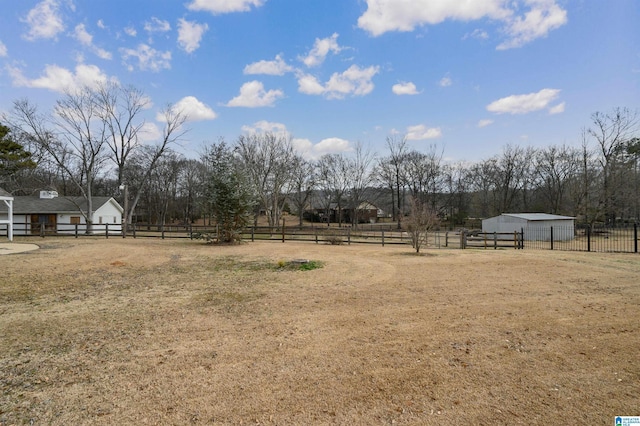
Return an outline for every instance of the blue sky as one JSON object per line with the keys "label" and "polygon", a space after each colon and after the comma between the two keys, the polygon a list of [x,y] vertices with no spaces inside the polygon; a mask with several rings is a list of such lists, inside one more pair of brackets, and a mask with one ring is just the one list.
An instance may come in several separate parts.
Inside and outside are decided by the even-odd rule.
{"label": "blue sky", "polygon": [[153,0],[0,0],[0,112],[10,111],[13,100],[27,98],[47,111],[65,90],[109,80],[142,89],[154,104],[146,113],[145,139],[151,144],[160,124],[155,120],[158,111],[169,103],[189,114],[189,131],[178,150],[195,157],[203,144],[223,137],[230,142],[246,132],[263,131],[286,132],[304,155],[313,159],[325,153],[348,152],[359,142],[383,156],[388,135],[407,136],[411,148],[423,150],[436,143],[449,161],[477,161],[499,153],[506,143],[538,147],[560,144],[578,145],[594,111],[606,112],[617,106],[638,110],[640,95],[640,1],[634,0],[475,0],[203,0],[163,1]]}

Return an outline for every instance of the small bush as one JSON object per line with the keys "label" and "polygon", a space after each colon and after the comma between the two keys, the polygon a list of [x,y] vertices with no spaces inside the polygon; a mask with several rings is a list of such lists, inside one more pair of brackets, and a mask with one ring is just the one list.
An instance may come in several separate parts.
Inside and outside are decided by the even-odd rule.
{"label": "small bush", "polygon": [[325,235],[325,242],[328,244],[335,245],[339,245],[343,244],[343,237],[334,233],[329,233]]}

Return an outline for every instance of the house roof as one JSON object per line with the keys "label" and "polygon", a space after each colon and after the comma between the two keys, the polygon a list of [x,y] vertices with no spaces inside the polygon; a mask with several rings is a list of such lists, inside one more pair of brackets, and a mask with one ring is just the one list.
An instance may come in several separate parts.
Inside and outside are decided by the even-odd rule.
{"label": "house roof", "polygon": [[[13,203],[13,210],[14,214],[63,213],[77,213],[87,210],[87,200],[83,197],[57,197],[49,199],[44,199],[37,196],[15,196]],[[93,210],[95,211],[112,199],[112,197],[93,197]]]}
{"label": "house roof", "polygon": [[0,188],[0,199],[10,199],[14,198],[10,193],[6,191],[2,188]]}
{"label": "house roof", "polygon": [[575,219],[575,217],[556,215],[552,214],[540,213],[518,213],[520,214],[512,213],[505,213],[501,216],[508,216],[518,218],[529,221],[538,221],[561,220],[571,220]]}

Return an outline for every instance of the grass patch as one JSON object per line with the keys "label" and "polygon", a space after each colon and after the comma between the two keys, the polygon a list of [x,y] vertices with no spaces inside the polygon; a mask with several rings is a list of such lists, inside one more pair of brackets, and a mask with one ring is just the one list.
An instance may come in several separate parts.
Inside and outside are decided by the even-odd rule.
{"label": "grass patch", "polygon": [[277,262],[276,269],[279,270],[287,270],[294,271],[298,270],[303,271],[308,271],[318,269],[324,267],[323,263],[319,261],[302,259],[287,261],[281,260]]}

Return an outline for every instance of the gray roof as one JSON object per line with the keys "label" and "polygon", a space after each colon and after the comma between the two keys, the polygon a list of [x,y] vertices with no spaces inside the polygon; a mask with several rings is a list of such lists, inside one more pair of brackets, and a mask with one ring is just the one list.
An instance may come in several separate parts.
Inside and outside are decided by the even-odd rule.
{"label": "gray roof", "polygon": [[[87,208],[87,203],[85,197],[57,197],[49,199],[44,199],[37,196],[15,196],[13,203],[13,214],[38,214],[77,213],[81,210],[86,212]],[[93,197],[93,210],[96,210],[108,202],[113,197]]]}
{"label": "gray roof", "polygon": [[2,188],[0,188],[0,197],[13,197],[13,196]]}
{"label": "gray roof", "polygon": [[512,213],[504,213],[503,216],[507,216],[514,217],[529,221],[538,221],[561,220],[572,220],[576,218],[574,217],[557,215],[542,213],[522,213],[518,214]]}

